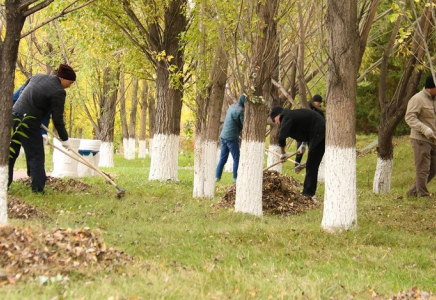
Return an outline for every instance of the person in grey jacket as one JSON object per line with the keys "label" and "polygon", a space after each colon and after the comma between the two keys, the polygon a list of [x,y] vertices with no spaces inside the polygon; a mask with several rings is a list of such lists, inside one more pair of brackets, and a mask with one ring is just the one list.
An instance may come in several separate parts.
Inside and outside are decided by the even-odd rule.
{"label": "person in grey jacket", "polygon": [[245,94],[240,96],[238,103],[231,105],[227,111],[222,130],[220,135],[221,141],[221,149],[220,158],[217,166],[216,173],[216,181],[219,181],[221,178],[225,163],[227,162],[229,153],[230,152],[233,158],[233,182],[236,182],[239,160],[240,153],[239,142],[239,137],[242,131],[244,120],[245,98],[246,98]]}
{"label": "person in grey jacket", "polygon": [[407,192],[407,196],[429,197],[429,192],[427,186],[436,174],[436,105],[435,101],[436,91],[436,87],[432,75],[429,75],[426,80],[424,89],[416,94],[409,100],[405,117],[405,121],[411,128],[411,135],[410,133],[411,142],[414,152],[414,160],[416,175],[415,181]]}
{"label": "person in grey jacket", "polygon": [[14,119],[13,126],[13,135],[11,140],[10,149],[9,169],[8,188],[13,180],[13,171],[16,160],[20,151],[22,145],[24,149],[32,183],[31,188],[33,192],[43,192],[46,180],[46,173],[44,168],[45,160],[44,145],[47,141],[42,138],[41,131],[41,122],[45,116],[50,112],[53,124],[56,129],[65,149],[69,149],[68,135],[66,130],[63,116],[66,94],[65,89],[69,87],[76,79],[76,75],[73,69],[69,65],[61,64],[56,75],[37,74],[30,78],[27,84],[20,94],[18,99],[13,106],[12,113]]}

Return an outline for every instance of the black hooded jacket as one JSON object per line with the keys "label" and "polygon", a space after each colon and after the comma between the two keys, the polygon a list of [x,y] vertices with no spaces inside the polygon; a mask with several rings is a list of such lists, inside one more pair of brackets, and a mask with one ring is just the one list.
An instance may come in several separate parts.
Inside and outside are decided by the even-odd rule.
{"label": "black hooded jacket", "polygon": [[301,141],[308,142],[310,146],[309,151],[317,146],[321,142],[325,140],[325,120],[319,113],[306,109],[295,109],[297,110],[284,109],[281,113],[280,120],[279,143],[280,148],[286,146],[286,138],[290,137],[296,140]]}

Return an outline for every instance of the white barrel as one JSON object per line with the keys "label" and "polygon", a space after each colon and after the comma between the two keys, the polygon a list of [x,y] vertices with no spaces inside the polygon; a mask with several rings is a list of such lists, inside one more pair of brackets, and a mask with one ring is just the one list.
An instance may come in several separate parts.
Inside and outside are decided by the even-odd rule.
{"label": "white barrel", "polygon": [[[99,162],[99,153],[101,144],[101,140],[80,139],[80,145],[78,151],[81,156],[91,164],[97,167]],[[79,177],[93,176],[99,174],[91,168],[86,166],[80,163],[77,166],[77,172]]]}
{"label": "white barrel", "polygon": [[[53,156],[53,170],[51,174],[52,177],[78,177],[77,170],[78,162],[58,149],[54,149]],[[80,139],[73,138],[69,138],[70,148],[75,150],[79,149]],[[64,149],[60,141],[56,139],[53,139],[53,144],[59,148]],[[76,155],[72,151],[68,150],[69,154],[74,157]]]}

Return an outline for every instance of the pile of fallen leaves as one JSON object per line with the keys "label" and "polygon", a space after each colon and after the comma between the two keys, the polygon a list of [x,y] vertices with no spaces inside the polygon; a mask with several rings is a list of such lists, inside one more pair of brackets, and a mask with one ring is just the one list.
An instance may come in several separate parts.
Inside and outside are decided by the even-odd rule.
{"label": "pile of fallen leaves", "polygon": [[[315,208],[319,206],[319,204],[309,197],[302,195],[300,191],[302,186],[300,182],[291,177],[288,177],[276,171],[264,171],[263,176],[262,201],[263,212],[267,214],[299,214]],[[236,185],[234,185],[228,189],[220,202],[214,206],[216,208],[229,208],[234,207],[235,203],[236,189]]]}
{"label": "pile of fallen leaves", "polygon": [[372,300],[412,300],[419,299],[434,300],[436,299],[436,295],[432,293],[429,293],[424,291],[420,291],[417,286],[415,286],[406,291],[402,291],[400,292],[396,295],[392,297],[388,298],[381,296],[378,295],[374,290],[370,290]]}
{"label": "pile of fallen leaves", "polygon": [[93,270],[107,270],[121,267],[133,259],[129,256],[106,245],[100,234],[99,230],[92,230],[88,228],[78,229],[65,229],[61,228],[36,230],[31,228],[21,228],[13,226],[2,226],[0,229],[0,285],[13,283],[20,279],[39,276],[40,277],[64,276],[73,271],[76,273],[85,273],[89,271],[89,267],[93,267]]}
{"label": "pile of fallen leaves", "polygon": [[49,217],[44,213],[39,210],[34,206],[27,204],[23,201],[15,197],[8,195],[7,198],[7,208],[8,216],[9,218],[18,219],[33,219],[37,218],[42,219],[49,219]]}
{"label": "pile of fallen leaves", "polygon": [[[45,188],[50,188],[56,191],[70,193],[87,192],[91,190],[92,186],[84,182],[77,180],[73,178],[69,178],[65,180],[61,178],[52,177],[47,175],[47,177]],[[31,178],[18,179],[17,181],[22,183],[27,186],[31,187]]]}

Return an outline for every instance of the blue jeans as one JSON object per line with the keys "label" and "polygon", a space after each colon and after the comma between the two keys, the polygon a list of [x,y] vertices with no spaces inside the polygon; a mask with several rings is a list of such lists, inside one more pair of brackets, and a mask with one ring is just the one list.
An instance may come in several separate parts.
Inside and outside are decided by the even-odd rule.
{"label": "blue jeans", "polygon": [[234,140],[229,140],[221,138],[221,152],[219,161],[217,166],[216,173],[216,179],[220,180],[222,175],[223,170],[228,158],[229,152],[230,152],[233,158],[233,181],[236,181],[239,161],[240,152],[239,145],[239,141],[238,139]]}

